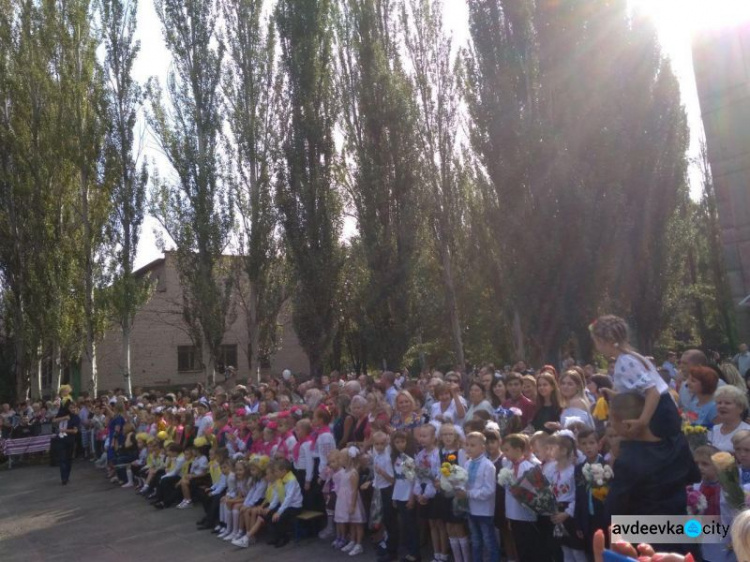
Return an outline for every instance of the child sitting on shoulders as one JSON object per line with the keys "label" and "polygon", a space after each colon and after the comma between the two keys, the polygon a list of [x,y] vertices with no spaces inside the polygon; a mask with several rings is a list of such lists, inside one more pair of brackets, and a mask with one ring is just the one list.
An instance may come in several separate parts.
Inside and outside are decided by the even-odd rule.
{"label": "child sitting on shoulders", "polygon": [[[652,432],[649,425],[633,424],[628,423],[642,416],[646,401],[642,395],[633,391],[614,395],[610,403],[610,420],[615,431],[624,437],[620,445],[620,453],[616,458],[613,469],[614,475],[605,504],[608,515],[671,515],[684,513],[687,505],[686,486],[700,479],[700,474],[685,439],[661,439]],[[666,552],[685,553],[696,545],[675,544],[663,547]]]}

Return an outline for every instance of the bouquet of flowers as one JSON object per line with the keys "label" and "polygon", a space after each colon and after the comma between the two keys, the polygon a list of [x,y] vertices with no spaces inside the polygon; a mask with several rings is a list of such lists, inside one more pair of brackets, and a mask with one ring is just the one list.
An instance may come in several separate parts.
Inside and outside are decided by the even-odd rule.
{"label": "bouquet of flowers", "polygon": [[541,467],[535,466],[524,474],[512,484],[507,487],[507,489],[517,501],[538,514],[549,516],[558,513],[557,501],[550,485],[543,473]]}
{"label": "bouquet of flowers", "polygon": [[719,452],[711,456],[711,460],[718,472],[718,480],[730,506],[737,510],[744,509],[746,502],[745,497],[745,493],[739,481],[739,472],[733,455],[727,452]]}
{"label": "bouquet of flowers", "polygon": [[687,513],[690,515],[700,515],[704,514],[708,506],[707,500],[704,494],[698,490],[693,489],[689,489],[687,495]]}
{"label": "bouquet of flowers", "polygon": [[708,431],[705,426],[697,425],[692,425],[686,422],[682,427],[683,434],[685,435],[691,450],[695,450],[698,446],[706,445],[708,441]]}
{"label": "bouquet of flowers", "polygon": [[416,479],[416,468],[414,459],[410,457],[406,457],[402,464],[402,471],[404,476],[407,481],[412,482]]}
{"label": "bouquet of flowers", "polygon": [[456,489],[465,489],[465,485],[468,480],[468,473],[463,467],[446,462],[441,465],[440,488],[447,494],[453,494]]}
{"label": "bouquet of flowers", "polygon": [[515,476],[512,470],[506,467],[501,469],[497,477],[497,481],[498,485],[506,488],[515,484],[516,480]]}
{"label": "bouquet of flowers", "polygon": [[[599,463],[585,463],[582,469],[582,474],[587,486],[589,492],[589,496],[595,498],[600,501],[604,501],[608,495],[609,489],[608,483],[613,477],[613,472],[610,466]],[[590,511],[594,512],[592,505]]]}

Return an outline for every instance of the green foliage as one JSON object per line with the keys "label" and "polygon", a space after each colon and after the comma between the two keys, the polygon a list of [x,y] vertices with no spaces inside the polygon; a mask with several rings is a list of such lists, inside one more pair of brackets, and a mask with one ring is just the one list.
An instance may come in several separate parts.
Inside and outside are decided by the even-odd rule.
{"label": "green foliage", "polygon": [[356,211],[361,244],[358,249],[365,254],[366,266],[362,295],[364,312],[358,338],[368,341],[368,351],[381,368],[398,369],[413,332],[410,289],[417,247],[419,188],[419,156],[415,140],[416,114],[411,85],[404,72],[398,46],[396,3],[391,0],[346,0],[341,3],[338,22],[339,72],[338,92],[342,103],[346,140],[346,155],[350,158],[348,192]]}
{"label": "green foliage", "polygon": [[471,119],[472,142],[477,158],[476,175],[483,220],[479,220],[480,239],[494,247],[488,254],[494,263],[484,271],[493,282],[496,298],[505,302],[505,318],[520,317],[521,337],[515,346],[517,354],[556,362],[560,345],[574,335],[587,357],[589,342],[585,326],[603,308],[629,316],[636,328],[641,349],[650,350],[666,321],[662,299],[669,281],[665,266],[668,256],[666,228],[685,192],[687,124],[673,73],[660,52],[654,31],[643,19],[629,17],[626,1],[513,2],[500,0],[473,0],[469,3],[473,46],[465,55],[466,93]]}
{"label": "green foliage", "polygon": [[333,9],[331,0],[312,2],[304,0],[280,0],[276,7],[276,17],[281,47],[284,84],[282,103],[289,111],[289,116],[282,124],[284,161],[278,172],[276,201],[281,213],[283,228],[290,261],[294,274],[294,325],[299,339],[309,358],[311,375],[320,375],[335,334],[338,315],[334,305],[339,286],[342,256],[339,238],[341,231],[341,205],[335,172],[336,154],[333,132],[338,110],[334,89],[332,41]]}
{"label": "green foliage", "polygon": [[278,167],[280,158],[280,128],[282,113],[280,105],[281,81],[276,65],[276,36],[272,21],[265,21],[263,17],[264,0],[222,0],[222,11],[226,25],[226,38],[230,60],[225,70],[223,85],[227,103],[227,115],[233,138],[227,149],[233,162],[231,185],[241,221],[240,243],[248,285],[242,292],[242,302],[246,312],[251,351],[251,369],[272,352],[275,344],[277,317],[287,292],[287,270],[275,230],[278,224],[278,216],[274,203],[273,171]]}
{"label": "green foliage", "polygon": [[134,39],[138,0],[101,0],[101,22],[106,53],[104,71],[108,85],[107,130],[107,167],[113,184],[112,203],[109,231],[113,253],[111,286],[107,292],[109,308],[123,332],[123,364],[126,390],[130,391],[130,332],[138,308],[149,299],[152,288],[147,279],[134,276],[134,264],[144,216],[148,175],[145,164],[138,171],[134,146],[134,138],[137,116],[145,101],[143,89],[132,77],[133,64],[140,50],[140,43]]}
{"label": "green foliage", "polygon": [[214,0],[157,0],[156,6],[163,28],[164,39],[173,57],[173,68],[167,81],[170,105],[163,103],[160,87],[151,89],[152,111],[149,120],[163,151],[177,175],[178,181],[174,185],[164,181],[154,184],[151,209],[176,245],[177,266],[183,288],[184,316],[203,352],[203,363],[208,382],[212,382],[213,368],[226,328],[233,282],[230,267],[221,260],[234,226],[233,196],[222,176],[222,159],[218,149],[223,121],[223,109],[219,91],[225,45],[216,32],[218,14]]}

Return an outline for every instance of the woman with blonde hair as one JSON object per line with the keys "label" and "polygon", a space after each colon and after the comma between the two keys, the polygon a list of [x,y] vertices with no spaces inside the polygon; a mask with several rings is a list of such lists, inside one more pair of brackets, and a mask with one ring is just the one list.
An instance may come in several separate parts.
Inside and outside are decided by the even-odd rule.
{"label": "woman with blonde hair", "polygon": [[595,423],[590,412],[590,406],[585,394],[585,383],[583,377],[579,371],[571,369],[565,372],[560,379],[560,392],[564,402],[564,407],[560,415],[560,423],[556,424],[553,422],[545,424],[545,428],[550,429],[556,429],[565,428],[574,423],[579,422],[592,429],[595,429]]}
{"label": "woman with blonde hair", "polygon": [[727,384],[737,387],[743,392],[747,392],[747,388],[746,384],[735,365],[730,362],[723,362],[720,366],[720,368]]}

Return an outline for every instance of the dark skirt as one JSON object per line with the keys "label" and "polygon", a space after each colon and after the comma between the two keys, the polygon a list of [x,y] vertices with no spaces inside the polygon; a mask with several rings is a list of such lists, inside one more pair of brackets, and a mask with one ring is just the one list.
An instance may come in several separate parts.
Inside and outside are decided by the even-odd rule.
{"label": "dark skirt", "polygon": [[433,519],[440,519],[451,524],[457,524],[464,523],[466,519],[465,515],[459,515],[454,512],[453,498],[447,496],[442,493],[438,493],[434,498]]}
{"label": "dark skirt", "polygon": [[[574,517],[568,517],[562,524],[565,531],[565,536],[557,539],[560,545],[576,550],[585,550],[586,546],[584,539],[578,536],[579,530]],[[567,502],[562,502],[558,503],[559,511],[563,511],[568,507],[569,503]]]}
{"label": "dark skirt", "polygon": [[426,520],[430,520],[441,519],[440,514],[436,511],[435,506],[435,497],[428,499],[427,503],[423,505],[423,504],[417,502],[417,514],[420,519]]}
{"label": "dark skirt", "polygon": [[653,434],[661,439],[668,439],[682,434],[682,422],[676,405],[669,392],[661,395],[656,409],[649,424],[649,428]]}

